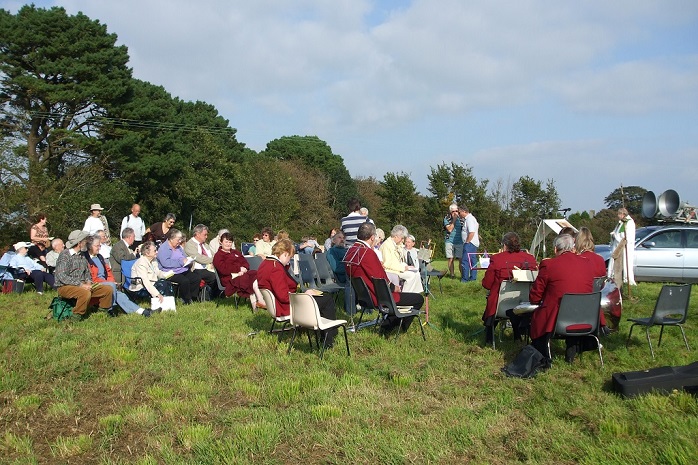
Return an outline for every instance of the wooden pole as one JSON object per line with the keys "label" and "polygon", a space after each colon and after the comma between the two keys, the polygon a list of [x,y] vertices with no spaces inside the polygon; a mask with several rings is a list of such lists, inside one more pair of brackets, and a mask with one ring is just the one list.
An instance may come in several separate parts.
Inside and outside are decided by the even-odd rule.
{"label": "wooden pole", "polygon": [[[634,244],[629,244],[627,240],[627,221],[626,223],[626,227],[624,230],[626,240],[625,253],[625,261],[624,266],[625,264],[626,283],[626,287],[628,298],[632,298],[631,292],[628,267],[630,265],[628,260],[629,256],[628,247],[632,246],[634,250]],[[625,208],[625,201],[623,187],[621,182],[620,188],[621,190],[621,199],[623,208]]]}

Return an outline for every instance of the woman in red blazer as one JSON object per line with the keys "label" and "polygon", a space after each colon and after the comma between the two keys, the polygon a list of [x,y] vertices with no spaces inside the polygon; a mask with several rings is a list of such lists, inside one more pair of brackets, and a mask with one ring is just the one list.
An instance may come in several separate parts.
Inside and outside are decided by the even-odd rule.
{"label": "woman in red blazer", "polygon": [[[521,250],[520,239],[518,235],[514,232],[507,232],[502,239],[502,251],[491,256],[490,263],[486,271],[482,282],[482,286],[489,291],[485,310],[482,317],[483,323],[485,327],[485,343],[489,345],[493,341],[495,325],[495,317],[501,283],[512,278],[512,270],[516,268],[527,270],[537,270],[538,266],[534,256],[527,252]],[[519,333],[515,331],[515,337]]]}
{"label": "woman in red blazer", "polygon": [[[295,255],[295,248],[292,241],[288,239],[280,239],[272,248],[272,255],[268,255],[262,262],[257,272],[257,280],[259,288],[270,290],[276,299],[276,316],[285,316],[290,315],[290,301],[289,294],[296,292],[298,284],[289,271],[290,260]],[[336,310],[333,297],[329,294],[315,295],[315,291],[307,289],[306,293],[311,294],[318,304],[321,316],[330,319],[336,319]],[[326,348],[332,347],[338,329],[334,328],[320,333],[322,338],[326,337]]]}

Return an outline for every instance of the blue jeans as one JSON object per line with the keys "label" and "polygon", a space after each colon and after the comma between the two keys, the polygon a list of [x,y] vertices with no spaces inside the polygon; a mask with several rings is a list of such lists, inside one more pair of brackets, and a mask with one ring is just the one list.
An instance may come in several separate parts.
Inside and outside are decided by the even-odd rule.
{"label": "blue jeans", "polygon": [[473,269],[476,265],[478,261],[477,255],[467,255],[470,254],[475,254],[477,251],[477,247],[470,242],[463,245],[463,256],[460,264],[461,268],[462,277],[461,281],[464,282],[473,281],[477,280],[477,270]]}
{"label": "blue jeans", "polygon": [[139,305],[130,300],[127,295],[120,291],[116,290],[116,284],[112,282],[103,282],[99,284],[101,284],[110,286],[112,288],[113,296],[113,306],[117,306],[121,308],[124,312],[129,313],[134,313],[140,308]]}

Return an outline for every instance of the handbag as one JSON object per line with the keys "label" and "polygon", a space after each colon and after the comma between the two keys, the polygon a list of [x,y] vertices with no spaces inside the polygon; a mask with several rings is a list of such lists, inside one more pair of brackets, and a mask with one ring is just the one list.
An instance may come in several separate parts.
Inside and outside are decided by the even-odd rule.
{"label": "handbag", "polygon": [[164,312],[167,311],[171,311],[176,312],[176,305],[174,296],[163,296],[163,300],[161,303],[158,297],[151,298],[151,309],[154,310],[159,309]]}
{"label": "handbag", "polygon": [[174,296],[174,288],[172,282],[165,279],[158,279],[154,284],[154,286],[162,296]]}

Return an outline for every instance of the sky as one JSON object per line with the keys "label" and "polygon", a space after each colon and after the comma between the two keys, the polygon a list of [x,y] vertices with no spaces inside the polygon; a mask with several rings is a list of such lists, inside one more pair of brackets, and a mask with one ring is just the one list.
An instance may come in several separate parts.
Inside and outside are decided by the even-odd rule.
{"label": "sky", "polygon": [[[426,196],[430,167],[452,162],[471,166],[476,177],[507,186],[524,175],[544,183],[553,179],[563,207],[575,211],[604,209],[603,199],[620,186],[640,186],[659,194],[670,188],[678,191],[681,201],[698,206],[698,4],[693,0],[590,0],[586,2],[463,0],[36,0],[36,7],[62,6],[70,14],[81,12],[106,25],[128,49],[134,77],[163,87],[175,97],[212,104],[237,132],[237,139],[256,151],[263,150],[269,141],[289,135],[313,135],[323,140],[341,157],[353,177],[374,177],[381,181],[386,172],[408,173],[420,192]],[[0,7],[15,13],[25,2],[0,0]]]}

